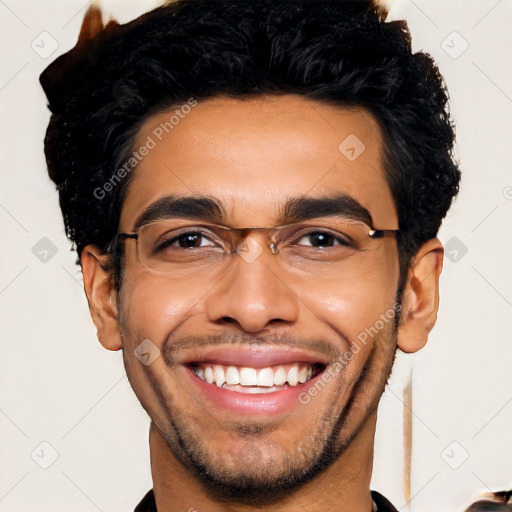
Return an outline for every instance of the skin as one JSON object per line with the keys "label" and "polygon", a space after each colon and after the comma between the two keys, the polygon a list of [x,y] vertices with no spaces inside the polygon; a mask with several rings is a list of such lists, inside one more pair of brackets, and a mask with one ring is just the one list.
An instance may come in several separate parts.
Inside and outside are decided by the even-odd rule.
{"label": "skin", "polygon": [[[151,418],[150,443],[152,473],[157,509],[163,512],[195,510],[213,512],[260,510],[290,512],[303,508],[309,512],[372,511],[370,485],[377,406],[389,374],[397,346],[408,353],[422,348],[436,319],[443,250],[437,238],[424,243],[413,260],[404,287],[401,323],[397,330],[392,320],[355,353],[354,340],[395,304],[399,274],[397,242],[391,237],[373,241],[372,248],[348,264],[347,272],[317,281],[281,271],[269,250],[249,264],[237,257],[227,272],[195,281],[160,276],[141,266],[137,259],[135,241],[126,241],[126,258],[119,296],[104,268],[107,259],[95,245],[87,246],[81,254],[85,288],[100,342],[110,350],[122,349],[127,374],[136,395]],[[138,165],[122,208],[119,232],[131,232],[136,218],[147,205],[168,194],[208,194],[224,202],[229,226],[275,226],[279,207],[287,197],[303,194],[314,197],[339,192],[349,194],[370,211],[376,228],[397,229],[397,212],[381,164],[381,136],[375,119],[365,110],[334,107],[293,95],[239,99],[218,97],[200,102]],[[275,417],[241,416],[209,405],[184,376],[184,367],[178,363],[188,352],[201,353],[200,342],[218,345],[227,342],[241,344],[298,344],[313,351],[313,339],[329,347],[333,354],[343,354],[352,347],[353,357],[308,404],[298,404],[290,414]],[[145,366],[133,354],[143,339],[149,339],[166,355]],[[355,161],[349,161],[337,147],[351,133],[365,143],[365,149]],[[168,119],[173,109],[145,121],[135,146],[139,147],[160,123]],[[189,348],[176,349],[178,342],[189,341]]]}

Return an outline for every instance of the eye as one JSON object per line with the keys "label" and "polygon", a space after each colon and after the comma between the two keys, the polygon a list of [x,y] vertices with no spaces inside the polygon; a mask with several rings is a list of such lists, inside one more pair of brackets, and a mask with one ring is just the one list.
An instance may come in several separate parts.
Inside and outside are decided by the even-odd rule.
{"label": "eye", "polygon": [[[351,242],[349,237],[340,233],[334,234],[327,231],[317,230],[301,235],[298,241],[298,244],[318,248],[331,247],[335,246],[352,247],[353,245]],[[300,243],[304,241],[305,239],[305,243]]]}
{"label": "eye", "polygon": [[213,247],[216,245],[209,237],[213,237],[212,235],[204,233],[200,231],[186,231],[188,232],[183,232],[177,235],[174,233],[169,233],[164,236],[158,244],[157,250],[164,250],[170,247],[181,249],[208,247]]}

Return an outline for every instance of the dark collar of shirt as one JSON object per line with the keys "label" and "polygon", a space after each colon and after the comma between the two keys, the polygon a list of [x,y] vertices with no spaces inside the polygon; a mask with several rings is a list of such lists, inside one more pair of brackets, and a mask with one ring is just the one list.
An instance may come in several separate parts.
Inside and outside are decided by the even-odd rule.
{"label": "dark collar of shirt", "polygon": [[[157,510],[153,490],[151,489],[137,506],[133,512],[157,512]],[[397,512],[397,510],[386,498],[376,491],[371,491],[372,497],[374,502],[377,506],[377,512]]]}

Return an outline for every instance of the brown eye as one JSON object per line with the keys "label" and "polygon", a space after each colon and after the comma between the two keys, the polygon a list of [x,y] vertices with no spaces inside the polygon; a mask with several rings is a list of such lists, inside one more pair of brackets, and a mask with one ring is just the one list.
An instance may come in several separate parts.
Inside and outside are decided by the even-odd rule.
{"label": "brown eye", "polygon": [[169,247],[176,247],[180,249],[208,247],[212,247],[216,245],[203,233],[201,232],[189,231],[191,232],[185,232],[173,237],[172,234],[160,242],[158,246],[158,250],[163,250]]}
{"label": "brown eye", "polygon": [[[196,233],[186,233],[188,234],[181,235],[175,239],[180,247],[188,248],[191,247],[201,247],[201,239],[204,237],[200,234]],[[172,241],[171,246],[174,241]]]}
{"label": "brown eye", "polygon": [[[302,235],[299,241],[299,245],[304,245],[319,248],[338,246],[340,245],[350,247],[351,245],[349,239],[340,234],[339,236],[335,236],[335,235],[325,231],[315,231]],[[306,243],[300,243],[305,240],[306,240]]]}

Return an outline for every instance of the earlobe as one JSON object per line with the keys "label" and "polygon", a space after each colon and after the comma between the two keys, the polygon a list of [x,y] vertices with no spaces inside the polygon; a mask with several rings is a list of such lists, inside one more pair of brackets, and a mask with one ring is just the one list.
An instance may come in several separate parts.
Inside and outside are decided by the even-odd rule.
{"label": "earlobe", "polygon": [[98,338],[101,344],[109,350],[115,351],[120,349],[122,345],[117,316],[116,294],[108,267],[108,256],[101,252],[99,248],[93,245],[88,245],[82,251],[80,256],[84,283],[84,287],[87,298],[92,319],[97,329]]}
{"label": "earlobe", "polygon": [[398,330],[398,347],[404,352],[409,353],[418,351],[425,345],[428,339],[428,334],[435,324],[439,305],[439,279],[442,271],[444,250],[440,241],[436,238],[428,241],[420,247],[410,267],[404,288],[401,315],[401,323]]}

